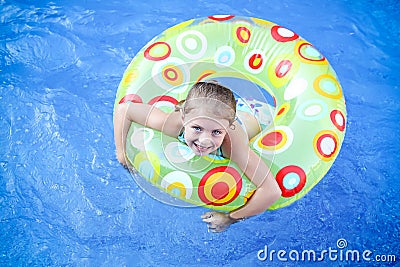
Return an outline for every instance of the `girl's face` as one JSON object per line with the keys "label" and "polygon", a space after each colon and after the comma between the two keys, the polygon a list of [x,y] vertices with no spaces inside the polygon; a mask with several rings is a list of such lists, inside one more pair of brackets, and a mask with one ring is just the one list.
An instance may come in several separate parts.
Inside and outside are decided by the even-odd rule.
{"label": "girl's face", "polygon": [[222,144],[224,139],[227,132],[227,128],[229,125],[229,121],[226,119],[216,118],[206,114],[202,109],[198,109],[185,115],[183,119],[184,131],[184,135],[186,143],[193,151],[197,155],[202,156],[207,155],[218,149]]}

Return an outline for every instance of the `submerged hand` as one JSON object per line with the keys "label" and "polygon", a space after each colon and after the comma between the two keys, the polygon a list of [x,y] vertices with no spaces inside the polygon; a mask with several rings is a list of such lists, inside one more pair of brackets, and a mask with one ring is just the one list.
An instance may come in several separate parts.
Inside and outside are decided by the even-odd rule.
{"label": "submerged hand", "polygon": [[205,212],[201,217],[204,223],[205,221],[208,225],[209,230],[210,230],[215,233],[223,232],[224,231],[229,228],[229,226],[238,221],[229,217],[229,214],[220,212]]}

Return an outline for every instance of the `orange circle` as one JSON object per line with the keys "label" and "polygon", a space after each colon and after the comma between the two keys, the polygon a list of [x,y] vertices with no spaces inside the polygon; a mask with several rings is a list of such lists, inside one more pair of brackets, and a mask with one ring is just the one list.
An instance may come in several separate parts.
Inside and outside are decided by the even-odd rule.
{"label": "orange circle", "polygon": [[[338,99],[342,98],[343,94],[340,84],[334,76],[327,74],[322,74],[316,78],[313,85],[316,92],[326,97],[334,99]],[[320,84],[327,80],[328,80],[333,83],[333,84],[335,88],[336,89],[334,93],[327,91],[326,89],[324,90],[322,85]]]}

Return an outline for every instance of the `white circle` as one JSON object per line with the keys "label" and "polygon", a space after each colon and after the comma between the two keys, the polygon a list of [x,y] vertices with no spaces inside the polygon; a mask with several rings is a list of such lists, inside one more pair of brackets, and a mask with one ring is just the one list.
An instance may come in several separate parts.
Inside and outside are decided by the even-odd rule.
{"label": "white circle", "polygon": [[342,115],[338,113],[335,115],[335,120],[338,125],[343,126],[344,124],[344,119]]}
{"label": "white circle", "polygon": [[192,181],[190,177],[187,173],[180,171],[173,171],[164,176],[164,177],[161,182],[161,187],[167,189],[169,185],[174,184],[172,183],[178,182],[184,185],[186,193],[184,198],[189,199],[192,195],[193,189],[193,185]]}
{"label": "white circle", "polygon": [[304,110],[304,115],[309,116],[315,116],[319,114],[322,110],[322,107],[319,105],[312,105],[308,107]]}
{"label": "white circle", "polygon": [[[214,63],[219,67],[224,67],[231,66],[235,60],[235,52],[232,47],[228,46],[222,46],[218,48],[214,55]],[[222,60],[221,62],[221,55],[222,57],[225,53],[227,57],[228,55],[228,60]]]}
{"label": "white circle", "polygon": [[214,15],[211,17],[218,19],[222,19],[230,17],[232,15]]}
{"label": "white circle", "polygon": [[186,47],[191,50],[195,50],[197,47],[197,43],[195,39],[193,38],[188,38],[187,40],[186,38],[185,45]]}
{"label": "white circle", "polygon": [[179,142],[171,142],[166,146],[165,151],[165,155],[168,160],[173,163],[181,163],[186,162],[194,157],[195,155],[191,149],[187,146],[182,144]]}
{"label": "white circle", "polygon": [[335,150],[335,142],[333,138],[329,137],[322,138],[320,146],[322,151],[325,155],[331,155]]}
{"label": "white circle", "polygon": [[298,79],[293,79],[289,84],[285,90],[284,95],[284,99],[287,101],[292,99],[298,96],[303,93],[306,89],[308,85],[308,83],[306,79],[302,78],[296,78]]}
{"label": "white circle", "polygon": [[[186,57],[192,60],[196,60],[202,57],[206,51],[207,49],[207,40],[206,38],[201,32],[193,30],[189,30],[182,33],[178,36],[176,41],[176,45],[180,53]],[[196,44],[196,48],[199,44],[201,47],[200,51],[196,53],[192,53],[191,51],[186,51],[186,50],[183,45],[183,39],[189,35],[194,35],[199,38],[201,43],[197,43],[196,39],[192,37],[193,38],[189,38],[190,42],[195,42]],[[189,48],[190,50],[190,47],[194,47],[194,44],[190,44]],[[186,46],[186,42],[185,40],[185,44]]]}
{"label": "white circle", "polygon": [[154,131],[152,129],[146,128],[142,127],[144,128],[134,128],[134,131],[131,136],[130,141],[132,146],[144,152],[146,144],[148,144],[152,139],[154,135]]}
{"label": "white circle", "polygon": [[293,37],[295,35],[294,32],[291,31],[291,30],[281,27],[279,27],[277,31],[280,36],[290,38],[288,37]]}
{"label": "white circle", "polygon": [[316,121],[321,119],[325,117],[328,111],[328,108],[327,103],[319,99],[309,99],[303,103],[296,109],[297,111],[297,116],[304,120],[309,121]]}

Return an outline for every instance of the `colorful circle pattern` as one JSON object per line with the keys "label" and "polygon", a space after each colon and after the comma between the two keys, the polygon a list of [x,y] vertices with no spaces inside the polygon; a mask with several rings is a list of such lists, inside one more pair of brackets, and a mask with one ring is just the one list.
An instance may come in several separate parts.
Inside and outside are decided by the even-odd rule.
{"label": "colorful circle pattern", "polygon": [[227,166],[220,166],[209,171],[204,175],[199,184],[198,190],[198,194],[200,198],[204,203],[208,205],[219,206],[225,205],[229,203],[235,199],[239,194],[241,190],[242,186],[242,179],[240,173],[235,169],[231,167]]}
{"label": "colorful circle pattern", "polygon": [[182,59],[174,57],[170,57],[162,61],[159,61],[155,63],[152,69],[152,76],[155,83],[160,87],[168,91],[172,88],[176,92],[186,92],[188,85],[187,87],[190,77],[190,73],[189,68],[185,62]]}
{"label": "colorful circle pattern", "polygon": [[144,57],[148,59],[148,60],[157,61],[163,60],[167,58],[168,58],[171,53],[171,48],[169,44],[165,42],[156,42],[152,44],[144,51]]}
{"label": "colorful circle pattern", "polygon": [[280,188],[282,192],[282,196],[286,198],[291,197],[295,195],[301,191],[304,187],[306,183],[306,174],[303,169],[298,166],[292,165],[284,167],[280,169],[276,176],[276,179]]}
{"label": "colorful circle pattern", "polygon": [[[261,133],[252,139],[249,145],[270,167],[282,191],[282,196],[270,209],[276,209],[289,205],[306,194],[322,178],[332,165],[341,147],[346,129],[346,107],[341,86],[332,68],[325,57],[311,44],[289,29],[261,19],[240,17],[229,15],[214,15],[206,18],[190,20],[170,28],[155,38],[134,58],[124,75],[117,93],[116,105],[128,102],[147,103],[159,108],[165,112],[172,112],[176,104],[185,98],[191,84],[211,78],[233,76],[245,77],[270,93],[277,108],[274,114],[273,123],[262,129]],[[255,188],[229,159],[213,155],[197,158],[189,148],[175,139],[157,146],[158,134],[151,129],[136,126],[131,131],[128,159],[132,159],[134,167],[154,184],[175,196],[199,205],[205,204],[214,209],[233,210],[246,203],[254,192]],[[200,172],[187,172],[180,168],[186,164],[191,171],[199,166]]]}
{"label": "colorful circle pattern", "polygon": [[169,173],[162,179],[161,183],[161,187],[165,189],[173,195],[186,199],[190,199],[192,195],[193,191],[193,186],[192,181],[189,175],[186,173],[182,171],[174,171]]}

